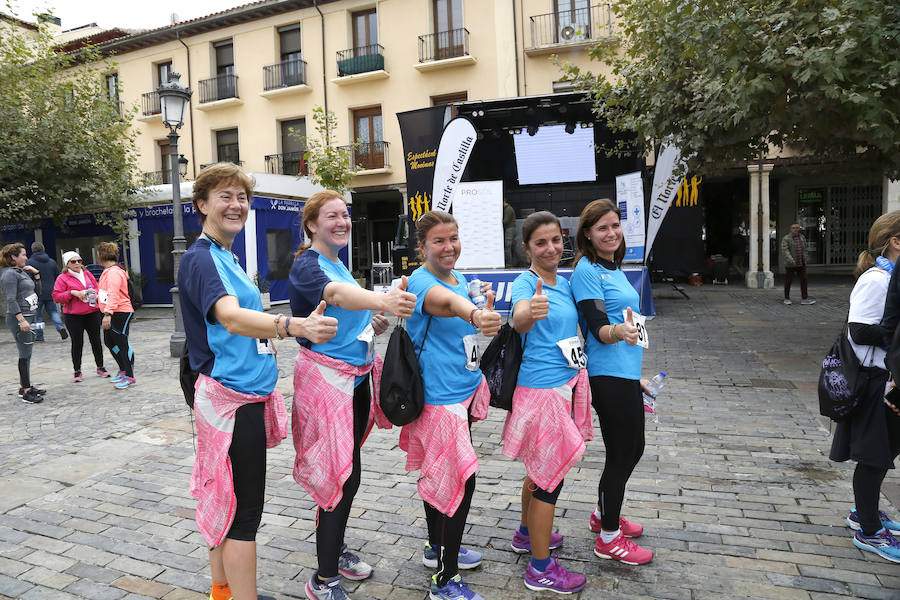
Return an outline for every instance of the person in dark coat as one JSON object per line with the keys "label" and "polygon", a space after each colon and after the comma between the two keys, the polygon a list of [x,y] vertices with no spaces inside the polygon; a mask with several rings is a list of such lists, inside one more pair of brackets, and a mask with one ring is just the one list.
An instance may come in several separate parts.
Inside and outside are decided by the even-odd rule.
{"label": "person in dark coat", "polygon": [[[55,302],[52,297],[55,280],[59,273],[57,262],[46,253],[43,244],[35,241],[31,246],[32,254],[25,264],[36,268],[40,274],[42,283],[35,315],[35,323],[43,323],[42,315],[45,310],[63,340],[67,339],[68,333],[62,322]],[[44,341],[44,330],[38,327],[35,332],[35,341],[39,342]]]}

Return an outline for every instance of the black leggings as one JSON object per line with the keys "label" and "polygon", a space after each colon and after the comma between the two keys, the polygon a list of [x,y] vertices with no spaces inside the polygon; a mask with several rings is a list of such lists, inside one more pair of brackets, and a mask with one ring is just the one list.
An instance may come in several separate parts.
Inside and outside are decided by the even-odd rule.
{"label": "black leggings", "polygon": [[564,481],[563,479],[554,490],[550,491],[545,490],[536,486],[534,490],[532,490],[532,498],[539,500],[548,504],[555,505],[557,501],[563,486]]}
{"label": "black leggings", "polygon": [[84,333],[87,333],[97,369],[104,367],[102,347],[100,338],[101,316],[99,311],[85,314],[63,314],[66,327],[71,337],[71,355],[74,370],[80,372],[84,340]]}
{"label": "black leggings", "polygon": [[[886,468],[872,466],[858,461],[853,476],[853,487],[856,512],[864,535],[872,535],[881,529],[882,525],[878,510],[881,486],[887,472]],[[900,453],[900,440],[891,438],[890,452],[894,460]]]}
{"label": "black leggings", "polygon": [[645,420],[640,381],[609,376],[593,376],[589,378],[592,397],[592,404],[599,418],[601,431],[606,451],[606,460],[598,488],[598,505],[601,511],[603,529],[609,531],[618,530],[626,483],[643,454],[645,439]]}
{"label": "black leggings", "polygon": [[110,329],[104,330],[104,342],[107,348],[109,349],[117,363],[119,372],[124,372],[128,377],[133,378],[134,355],[128,337],[131,322],[134,312],[115,312],[111,318],[111,325]]}
{"label": "black leggings", "polygon": [[353,397],[353,414],[354,446],[352,471],[342,488],[342,498],[338,505],[331,512],[318,507],[316,537],[319,579],[324,580],[338,575],[338,560],[343,546],[346,526],[354,497],[360,485],[361,473],[360,449],[368,420],[370,401],[369,376],[365,380],[355,387]]}
{"label": "black leggings", "polygon": [[432,548],[438,551],[438,561],[437,584],[441,586],[446,585],[450,579],[458,574],[458,556],[475,486],[475,474],[466,481],[464,496],[456,512],[451,516],[443,514],[436,508],[424,502],[429,541]]}
{"label": "black leggings", "polygon": [[266,458],[266,434],[264,416],[265,402],[256,402],[242,406],[236,410],[232,442],[229,451],[232,467],[233,484],[236,500],[236,512],[234,520],[226,538],[244,541],[255,541],[257,531],[260,524],[263,511],[265,488]]}

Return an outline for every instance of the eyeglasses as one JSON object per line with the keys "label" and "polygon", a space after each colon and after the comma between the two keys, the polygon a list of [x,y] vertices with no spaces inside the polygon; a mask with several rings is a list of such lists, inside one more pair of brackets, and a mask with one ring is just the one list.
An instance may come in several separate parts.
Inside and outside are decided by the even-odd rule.
{"label": "eyeglasses", "polygon": [[81,259],[73,259],[69,261],[69,263],[73,263],[80,264],[83,262]]}

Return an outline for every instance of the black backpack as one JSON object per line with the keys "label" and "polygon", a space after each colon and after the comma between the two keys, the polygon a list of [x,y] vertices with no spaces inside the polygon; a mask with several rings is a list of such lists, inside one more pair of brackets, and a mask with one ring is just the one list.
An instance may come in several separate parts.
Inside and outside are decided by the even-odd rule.
{"label": "black backpack", "polygon": [[[421,350],[416,354],[414,344],[406,330],[402,325],[402,320],[398,320],[398,324],[392,332],[385,354],[380,386],[379,404],[382,411],[393,425],[402,426],[412,422],[420,415],[424,407],[424,385],[419,368],[418,361]],[[431,320],[430,315],[422,343],[423,350]]]}
{"label": "black backpack", "polygon": [[500,329],[497,335],[489,344],[482,355],[480,366],[490,391],[490,406],[508,411],[512,410],[512,399],[517,383],[517,379],[524,351],[522,338],[508,321]]}
{"label": "black backpack", "polygon": [[190,364],[187,341],[185,342],[181,354],[179,364],[179,375],[180,385],[187,405],[192,409],[194,408],[195,394],[195,385],[200,373],[192,369]]}

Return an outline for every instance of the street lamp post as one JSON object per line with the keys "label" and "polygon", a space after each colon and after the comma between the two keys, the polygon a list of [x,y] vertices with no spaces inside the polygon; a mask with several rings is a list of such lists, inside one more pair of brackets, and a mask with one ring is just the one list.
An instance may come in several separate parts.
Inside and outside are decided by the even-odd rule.
{"label": "street lamp post", "polygon": [[163,124],[169,128],[170,169],[171,171],[174,232],[173,243],[173,286],[171,290],[174,312],[174,331],[170,339],[170,353],[172,357],[180,357],[185,341],[184,325],[178,295],[178,273],[181,256],[185,251],[186,242],[183,229],[183,218],[180,193],[180,166],[184,165],[186,171],[187,161],[183,156],[179,158],[178,149],[179,129],[184,123],[185,111],[193,91],[180,83],[180,74],[171,73],[168,82],[161,83],[157,90],[160,100]]}

